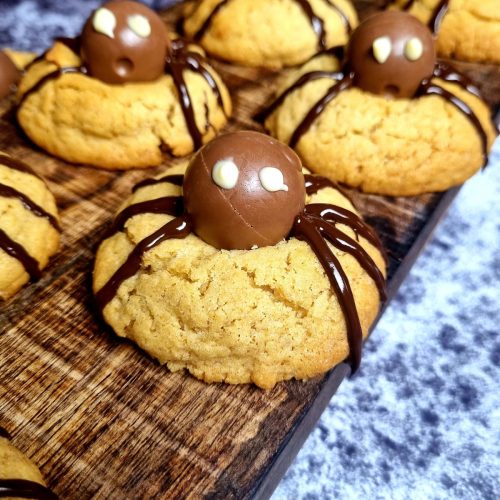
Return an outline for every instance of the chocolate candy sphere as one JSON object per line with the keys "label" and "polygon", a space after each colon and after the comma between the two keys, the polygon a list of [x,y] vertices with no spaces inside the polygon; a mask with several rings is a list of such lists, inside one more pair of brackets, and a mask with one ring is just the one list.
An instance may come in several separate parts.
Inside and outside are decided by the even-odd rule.
{"label": "chocolate candy sphere", "polygon": [[355,74],[354,84],[362,89],[376,94],[407,98],[414,96],[422,80],[431,77],[436,63],[436,55],[434,43],[430,30],[413,16],[404,12],[389,11],[373,16],[364,21],[353,33],[348,46],[348,61],[349,67]]}
{"label": "chocolate candy sphere", "polygon": [[7,96],[13,89],[13,88],[18,82],[20,78],[21,74],[20,72],[10,58],[2,51],[0,51],[0,99]]}
{"label": "chocolate candy sphere", "polygon": [[114,84],[129,82],[141,82],[152,81],[160,77],[164,72],[165,61],[169,44],[169,39],[165,25],[156,13],[147,7],[139,3],[130,1],[113,1],[103,5],[92,14],[85,24],[81,38],[81,55],[89,74],[107,83]]}
{"label": "chocolate candy sphere", "polygon": [[242,131],[220,136],[202,148],[191,162],[186,172],[183,187],[185,210],[190,215],[195,233],[203,240],[216,248],[227,249],[246,249],[274,245],[287,236],[291,229],[295,218],[303,209],[305,204],[305,186],[300,159],[289,147],[266,135],[255,132]]}

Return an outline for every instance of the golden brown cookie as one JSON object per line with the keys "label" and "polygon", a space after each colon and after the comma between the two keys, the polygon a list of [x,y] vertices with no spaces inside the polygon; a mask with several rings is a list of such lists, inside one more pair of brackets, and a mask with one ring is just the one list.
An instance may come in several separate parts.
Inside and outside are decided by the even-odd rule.
{"label": "golden brown cookie", "polygon": [[[281,141],[291,144],[307,166],[317,173],[367,192],[392,195],[414,195],[426,192],[441,191],[465,181],[482,167],[496,135],[487,105],[473,92],[456,83],[434,78],[421,91],[442,92],[433,83],[450,93],[446,96],[431,94],[408,98],[394,98],[371,93],[356,87],[349,74],[335,71],[338,61],[334,56],[323,57],[319,60],[300,71],[282,92],[280,98],[265,113],[265,125],[272,135]],[[435,71],[447,78],[456,74],[451,68],[437,65]],[[465,111],[456,105],[464,106]]]}
{"label": "golden brown cookie", "polygon": [[231,111],[231,101],[225,85],[196,48],[173,41],[168,73],[154,81],[138,83],[108,84],[86,75],[74,41],[58,41],[42,58],[29,66],[20,84],[18,95],[19,103],[17,114],[19,123],[31,140],[52,154],[72,163],[82,163],[104,168],[117,169],[139,168],[157,165],[162,161],[162,150],[167,150],[178,156],[187,155],[214,136],[226,123]]}
{"label": "golden brown cookie", "polygon": [[415,16],[423,22],[428,23],[430,27],[437,35],[437,48],[440,56],[473,62],[500,63],[500,6],[497,0],[395,0],[393,7],[403,9]]}
{"label": "golden brown cookie", "polygon": [[204,0],[187,6],[184,30],[188,36],[197,40],[211,55],[243,65],[277,68],[300,64],[317,52],[347,42],[349,34],[357,25],[358,21],[356,12],[350,0],[251,0]]}
{"label": "golden brown cookie", "polygon": [[57,209],[54,197],[43,180],[34,173],[29,166],[18,160],[4,154],[0,153],[0,299],[7,299],[15,293],[26,283],[31,279],[38,279],[42,270],[47,264],[50,258],[57,250],[59,245],[60,233]]}
{"label": "golden brown cookie", "polygon": [[42,475],[36,465],[11,443],[7,431],[0,427],[0,496],[10,498],[34,498],[48,500],[57,500],[57,496],[47,488]]}
{"label": "golden brown cookie", "polygon": [[[172,371],[185,369],[204,382],[253,383],[263,388],[270,388],[279,381],[293,378],[304,379],[323,373],[346,358],[350,352],[350,321],[356,321],[356,310],[360,325],[359,340],[366,335],[380,307],[380,292],[372,276],[378,274],[379,285],[385,265],[375,236],[362,224],[349,200],[324,178],[306,175],[306,212],[322,204],[333,204],[345,217],[343,222],[329,228],[351,241],[366,258],[359,260],[351,254],[319,238],[317,250],[341,268],[354,298],[351,312],[349,302],[335,292],[324,268],[300,231],[275,245],[247,250],[221,250],[206,243],[194,234],[188,234],[189,215],[173,218],[172,199],[179,200],[185,165],[179,165],[158,180],[141,183],[117,216],[110,236],[103,241],[97,253],[94,272],[94,290],[104,318],[119,336],[132,340]],[[242,157],[232,154],[231,159],[213,163],[214,153],[201,149],[202,165],[211,170],[215,182],[231,193],[231,169],[247,161]],[[248,220],[252,215],[238,201],[240,194],[235,192],[230,198],[235,214]],[[249,171],[240,169],[239,182],[249,183]],[[269,230],[267,220],[253,226],[255,231]],[[163,238],[169,227],[179,234],[172,239]],[[229,216],[224,215],[219,223],[229,231]],[[284,181],[278,177],[272,189],[279,191]],[[291,188],[290,173],[285,173],[284,183]],[[211,187],[206,190],[207,196],[216,196]],[[296,220],[295,226],[308,221]]]}

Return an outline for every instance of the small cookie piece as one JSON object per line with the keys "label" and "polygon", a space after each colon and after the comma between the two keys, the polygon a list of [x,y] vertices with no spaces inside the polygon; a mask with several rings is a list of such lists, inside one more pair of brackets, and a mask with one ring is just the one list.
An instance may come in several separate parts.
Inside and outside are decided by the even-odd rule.
{"label": "small cookie piece", "polygon": [[[225,125],[231,112],[231,100],[226,87],[198,49],[179,40],[169,41],[165,28],[154,12],[135,2],[112,2],[93,13],[86,25],[82,38],[73,40],[56,40],[54,45],[45,55],[29,66],[19,86],[17,116],[19,123],[31,140],[52,154],[72,163],[82,163],[110,169],[142,168],[157,165],[162,162],[162,150],[168,150],[178,157],[188,154],[216,135],[219,129]],[[146,18],[144,9],[152,14]],[[159,67],[162,73],[156,78]],[[140,5],[135,13],[134,6]]]}
{"label": "small cookie piece", "polygon": [[[96,303],[104,318],[118,335],[132,340],[172,371],[184,369],[206,382],[252,383],[269,389],[279,381],[292,378],[305,379],[323,373],[348,357],[353,371],[359,366],[362,342],[377,314],[384,292],[385,265],[378,238],[360,219],[349,200],[326,178],[298,173],[294,152],[266,136],[253,132],[238,132],[218,137],[213,148],[205,146],[191,162],[184,182],[183,175],[186,166],[177,166],[165,176],[140,183],[117,216],[109,233],[97,252],[93,277]],[[271,200],[279,220],[279,205],[292,206],[300,192],[304,201],[294,209],[297,213],[291,229],[283,224],[278,243],[248,249],[250,235],[260,239],[259,232],[269,230],[269,221],[259,221],[249,231],[248,224],[259,210],[269,219],[274,220],[260,200]],[[216,197],[221,210],[208,210],[208,215],[200,219],[193,218],[193,205],[186,201],[197,194],[197,184],[189,179],[193,170],[204,189],[206,203],[210,206]],[[203,240],[217,222],[232,235],[229,239],[217,238],[217,245],[243,249],[220,249]],[[231,182],[219,182],[219,163],[229,158],[242,173],[241,178],[230,175],[222,176]],[[265,180],[269,166],[282,172]],[[273,189],[285,186],[298,191],[294,194]],[[228,211],[239,215],[226,224]],[[274,155],[283,156],[271,165],[268,160]],[[245,194],[249,205],[241,211]],[[303,185],[296,185],[295,180],[300,174]],[[259,165],[259,151],[263,151]]]}
{"label": "small cookie piece", "polygon": [[203,0],[188,6],[184,23],[184,32],[190,37],[199,41],[209,54],[242,65],[276,68],[296,65],[304,62],[317,52],[338,45],[346,44],[349,34],[358,24],[357,14],[350,0],[251,0]]}
{"label": "small cookie piece", "polygon": [[0,299],[7,299],[17,292],[21,287],[31,279],[39,279],[41,271],[47,264],[50,257],[58,250],[60,235],[60,230],[57,209],[54,197],[43,180],[35,174],[28,165],[0,152]]}
{"label": "small cookie piece", "polygon": [[500,6],[497,0],[397,0],[393,3],[392,8],[399,8],[415,16],[429,27],[437,37],[437,51],[440,56],[465,61],[500,64]]}
{"label": "small cookie piece", "polygon": [[47,487],[42,475],[37,466],[10,442],[10,437],[6,430],[0,427],[0,497],[17,498],[27,498],[41,500],[57,500],[58,497]]}
{"label": "small cookie piece", "polygon": [[392,195],[414,195],[426,192],[441,191],[463,182],[484,166],[496,134],[488,108],[471,82],[451,67],[441,63],[433,63],[435,56],[428,30],[417,20],[406,13],[390,11],[370,17],[358,27],[351,39],[343,69],[335,72],[323,56],[312,70],[300,71],[297,77],[261,115],[267,129],[278,139],[291,145],[310,169],[331,179],[368,192]]}

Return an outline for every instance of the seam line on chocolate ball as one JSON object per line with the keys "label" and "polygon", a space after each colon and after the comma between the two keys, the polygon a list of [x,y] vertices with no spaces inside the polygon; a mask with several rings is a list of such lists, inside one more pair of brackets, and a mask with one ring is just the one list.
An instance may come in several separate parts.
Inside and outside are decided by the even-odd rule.
{"label": "seam line on chocolate ball", "polygon": [[[221,188],[217,188],[218,195],[223,199],[226,204],[228,204],[233,211],[243,223],[257,235],[268,242],[270,242],[269,238],[267,238],[258,231],[249,222],[245,220],[239,212],[234,206],[229,199],[223,194],[223,190]],[[203,155],[203,149],[200,152],[200,158],[208,176],[211,178],[211,171],[207,164]]]}

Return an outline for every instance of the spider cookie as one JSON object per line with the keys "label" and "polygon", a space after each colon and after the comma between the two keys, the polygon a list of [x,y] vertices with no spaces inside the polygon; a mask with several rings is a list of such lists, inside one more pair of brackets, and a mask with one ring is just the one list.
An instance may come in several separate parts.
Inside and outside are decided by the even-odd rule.
{"label": "spider cookie", "polygon": [[500,64],[500,5],[498,0],[396,0],[392,6],[408,12],[427,24],[437,38],[437,48],[438,54],[444,57],[454,58],[467,61]]}
{"label": "spider cookie", "polygon": [[354,371],[360,364],[362,343],[385,296],[385,263],[377,236],[359,217],[349,200],[329,181],[322,177],[303,174],[300,160],[291,149],[268,136],[254,132],[237,132],[217,138],[201,149],[186,169],[181,166],[162,177],[144,181],[135,187],[133,194],[116,217],[108,235],[97,252],[94,273],[94,288],[96,303],[106,321],[118,335],[132,340],[172,371],[184,369],[205,382],[253,383],[269,389],[280,380],[305,379],[323,373],[347,357]]}
{"label": "spider cookie", "polygon": [[276,68],[300,64],[317,52],[338,45],[345,45],[352,30],[358,23],[356,12],[350,0],[203,0],[188,6],[184,25],[185,34],[196,40],[211,54],[217,57],[244,65]]}
{"label": "spider cookie", "polygon": [[170,40],[163,22],[154,12],[140,3],[122,1],[108,3],[94,12],[85,24],[81,37],[77,39],[58,39],[52,48],[29,66],[19,88],[17,116],[19,123],[31,140],[52,154],[72,163],[83,163],[103,168],[120,169],[147,167],[161,163],[162,150],[168,150],[178,157],[188,154],[216,135],[217,131],[224,126],[231,111],[231,101],[226,87],[199,50],[179,40]]}
{"label": "spider cookie", "polygon": [[27,457],[10,442],[10,436],[6,430],[0,427],[0,497],[15,498],[25,498],[41,500],[57,500],[58,497],[47,487],[39,470]]}
{"label": "spider cookie", "polygon": [[8,299],[31,279],[36,280],[41,276],[41,271],[47,264],[50,257],[58,250],[60,235],[60,230],[57,209],[54,197],[43,180],[25,163],[0,152],[0,299]]}
{"label": "spider cookie", "polygon": [[463,182],[484,166],[496,134],[488,108],[470,81],[451,67],[437,62],[432,34],[421,22],[407,13],[390,11],[368,18],[353,32],[341,71],[331,71],[332,64],[321,62],[323,66],[304,72],[260,115],[267,129],[280,140],[286,142],[298,152],[305,164],[317,173],[367,192],[394,195],[414,195],[426,192],[441,191]]}

